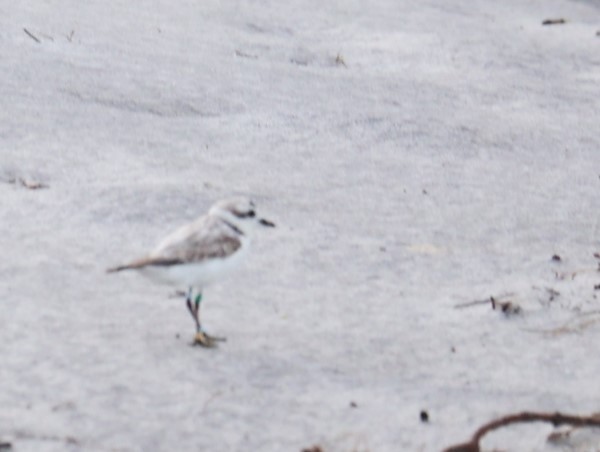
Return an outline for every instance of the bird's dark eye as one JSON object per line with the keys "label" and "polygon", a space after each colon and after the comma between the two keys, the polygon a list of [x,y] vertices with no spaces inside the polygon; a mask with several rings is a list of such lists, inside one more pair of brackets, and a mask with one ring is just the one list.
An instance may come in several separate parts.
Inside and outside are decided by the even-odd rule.
{"label": "bird's dark eye", "polygon": [[254,210],[250,210],[247,214],[248,217],[252,218],[256,216],[256,214]]}

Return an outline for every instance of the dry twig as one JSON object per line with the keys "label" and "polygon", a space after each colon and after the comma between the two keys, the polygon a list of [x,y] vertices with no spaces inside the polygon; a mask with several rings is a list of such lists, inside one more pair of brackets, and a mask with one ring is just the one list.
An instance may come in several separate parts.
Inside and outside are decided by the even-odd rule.
{"label": "dry twig", "polygon": [[22,178],[19,178],[19,181],[22,186],[31,190],[36,190],[46,188],[48,188],[48,186],[40,182],[28,181]]}
{"label": "dry twig", "polygon": [[552,25],[565,24],[566,22],[567,21],[563,18],[558,18],[556,19],[547,19],[542,22],[542,25]]}
{"label": "dry twig", "polygon": [[239,57],[246,58],[254,59],[258,59],[258,56],[244,52],[241,51],[237,49],[235,51],[235,55]]}
{"label": "dry twig", "polygon": [[600,271],[600,264],[599,262],[598,266],[599,267],[595,269],[587,268],[581,269],[571,272],[566,272],[560,273],[555,271],[554,273],[557,280],[563,280],[567,279],[574,280],[579,274],[588,273],[595,273],[599,271]]}
{"label": "dry twig", "polygon": [[574,333],[578,333],[595,324],[600,322],[600,310],[595,310],[578,314],[576,317],[571,319],[561,326],[549,329],[529,329],[525,331],[544,334],[552,336],[557,336],[563,334]]}
{"label": "dry twig", "polygon": [[468,302],[456,304],[454,307],[456,309],[462,309],[478,305],[489,304],[490,302],[491,297],[481,300],[476,300]]}
{"label": "dry twig", "polygon": [[23,31],[32,39],[38,43],[42,43],[41,42],[38,38],[25,28],[23,28]]}
{"label": "dry twig", "polygon": [[35,190],[39,189],[48,188],[48,185],[45,184],[40,182],[30,181],[25,179],[21,177],[18,178],[14,177],[10,177],[7,181],[8,184],[12,184],[14,185],[18,183],[19,184],[24,187],[28,189]]}
{"label": "dry twig", "polygon": [[[521,313],[521,307],[515,303],[510,300],[500,300],[493,296],[489,296],[491,297],[481,300],[476,300],[469,302],[461,303],[454,305],[454,309],[462,309],[474,306],[479,305],[491,304],[492,310],[496,310],[496,307],[508,316]],[[508,294],[500,296],[502,298],[507,298],[515,294]]]}
{"label": "dry twig", "polygon": [[483,425],[474,433],[470,441],[447,448],[442,452],[481,452],[479,443],[483,436],[490,432],[499,428],[507,426],[514,423],[535,422],[549,422],[555,426],[568,425],[579,427],[600,427],[600,417],[596,415],[588,416],[567,415],[558,412],[553,413],[522,412],[505,416]]}

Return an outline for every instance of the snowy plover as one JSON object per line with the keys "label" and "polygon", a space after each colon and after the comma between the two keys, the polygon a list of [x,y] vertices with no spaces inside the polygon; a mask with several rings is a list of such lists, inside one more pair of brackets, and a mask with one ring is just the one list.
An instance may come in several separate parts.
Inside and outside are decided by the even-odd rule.
{"label": "snowy plover", "polygon": [[[199,312],[203,289],[222,275],[236,267],[247,250],[250,243],[250,234],[256,225],[275,227],[274,223],[256,216],[254,203],[246,199],[237,198],[217,202],[212,206],[207,214],[173,232],[163,239],[151,253],[146,256],[128,263],[106,270],[111,273],[123,270],[136,270],[154,281],[188,289],[186,300],[187,307],[196,324],[196,333],[193,343],[205,346],[213,346],[216,341],[225,339],[209,336],[201,327]],[[193,300],[194,289],[198,293]]]}

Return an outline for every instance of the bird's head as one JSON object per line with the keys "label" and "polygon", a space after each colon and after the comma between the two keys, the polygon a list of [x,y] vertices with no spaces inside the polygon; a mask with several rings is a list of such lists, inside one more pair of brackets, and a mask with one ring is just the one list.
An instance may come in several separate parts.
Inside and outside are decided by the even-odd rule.
{"label": "bird's head", "polygon": [[210,208],[209,214],[217,216],[231,223],[244,232],[249,231],[259,226],[270,227],[275,227],[274,223],[266,219],[258,217],[256,210],[256,206],[253,201],[246,198],[234,198],[220,201],[219,201]]}

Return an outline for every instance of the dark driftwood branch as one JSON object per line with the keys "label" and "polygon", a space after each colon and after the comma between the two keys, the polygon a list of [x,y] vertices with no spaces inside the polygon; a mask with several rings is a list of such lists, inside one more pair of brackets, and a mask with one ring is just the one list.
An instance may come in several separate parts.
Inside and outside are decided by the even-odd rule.
{"label": "dark driftwood branch", "polygon": [[480,452],[480,447],[479,443],[482,437],[493,430],[515,423],[532,422],[547,422],[551,423],[555,426],[565,425],[563,424],[579,427],[600,427],[600,416],[595,415],[591,416],[582,416],[568,415],[557,412],[553,413],[522,412],[520,413],[508,415],[490,422],[482,426],[473,434],[472,439],[468,442],[446,448],[443,452]]}

